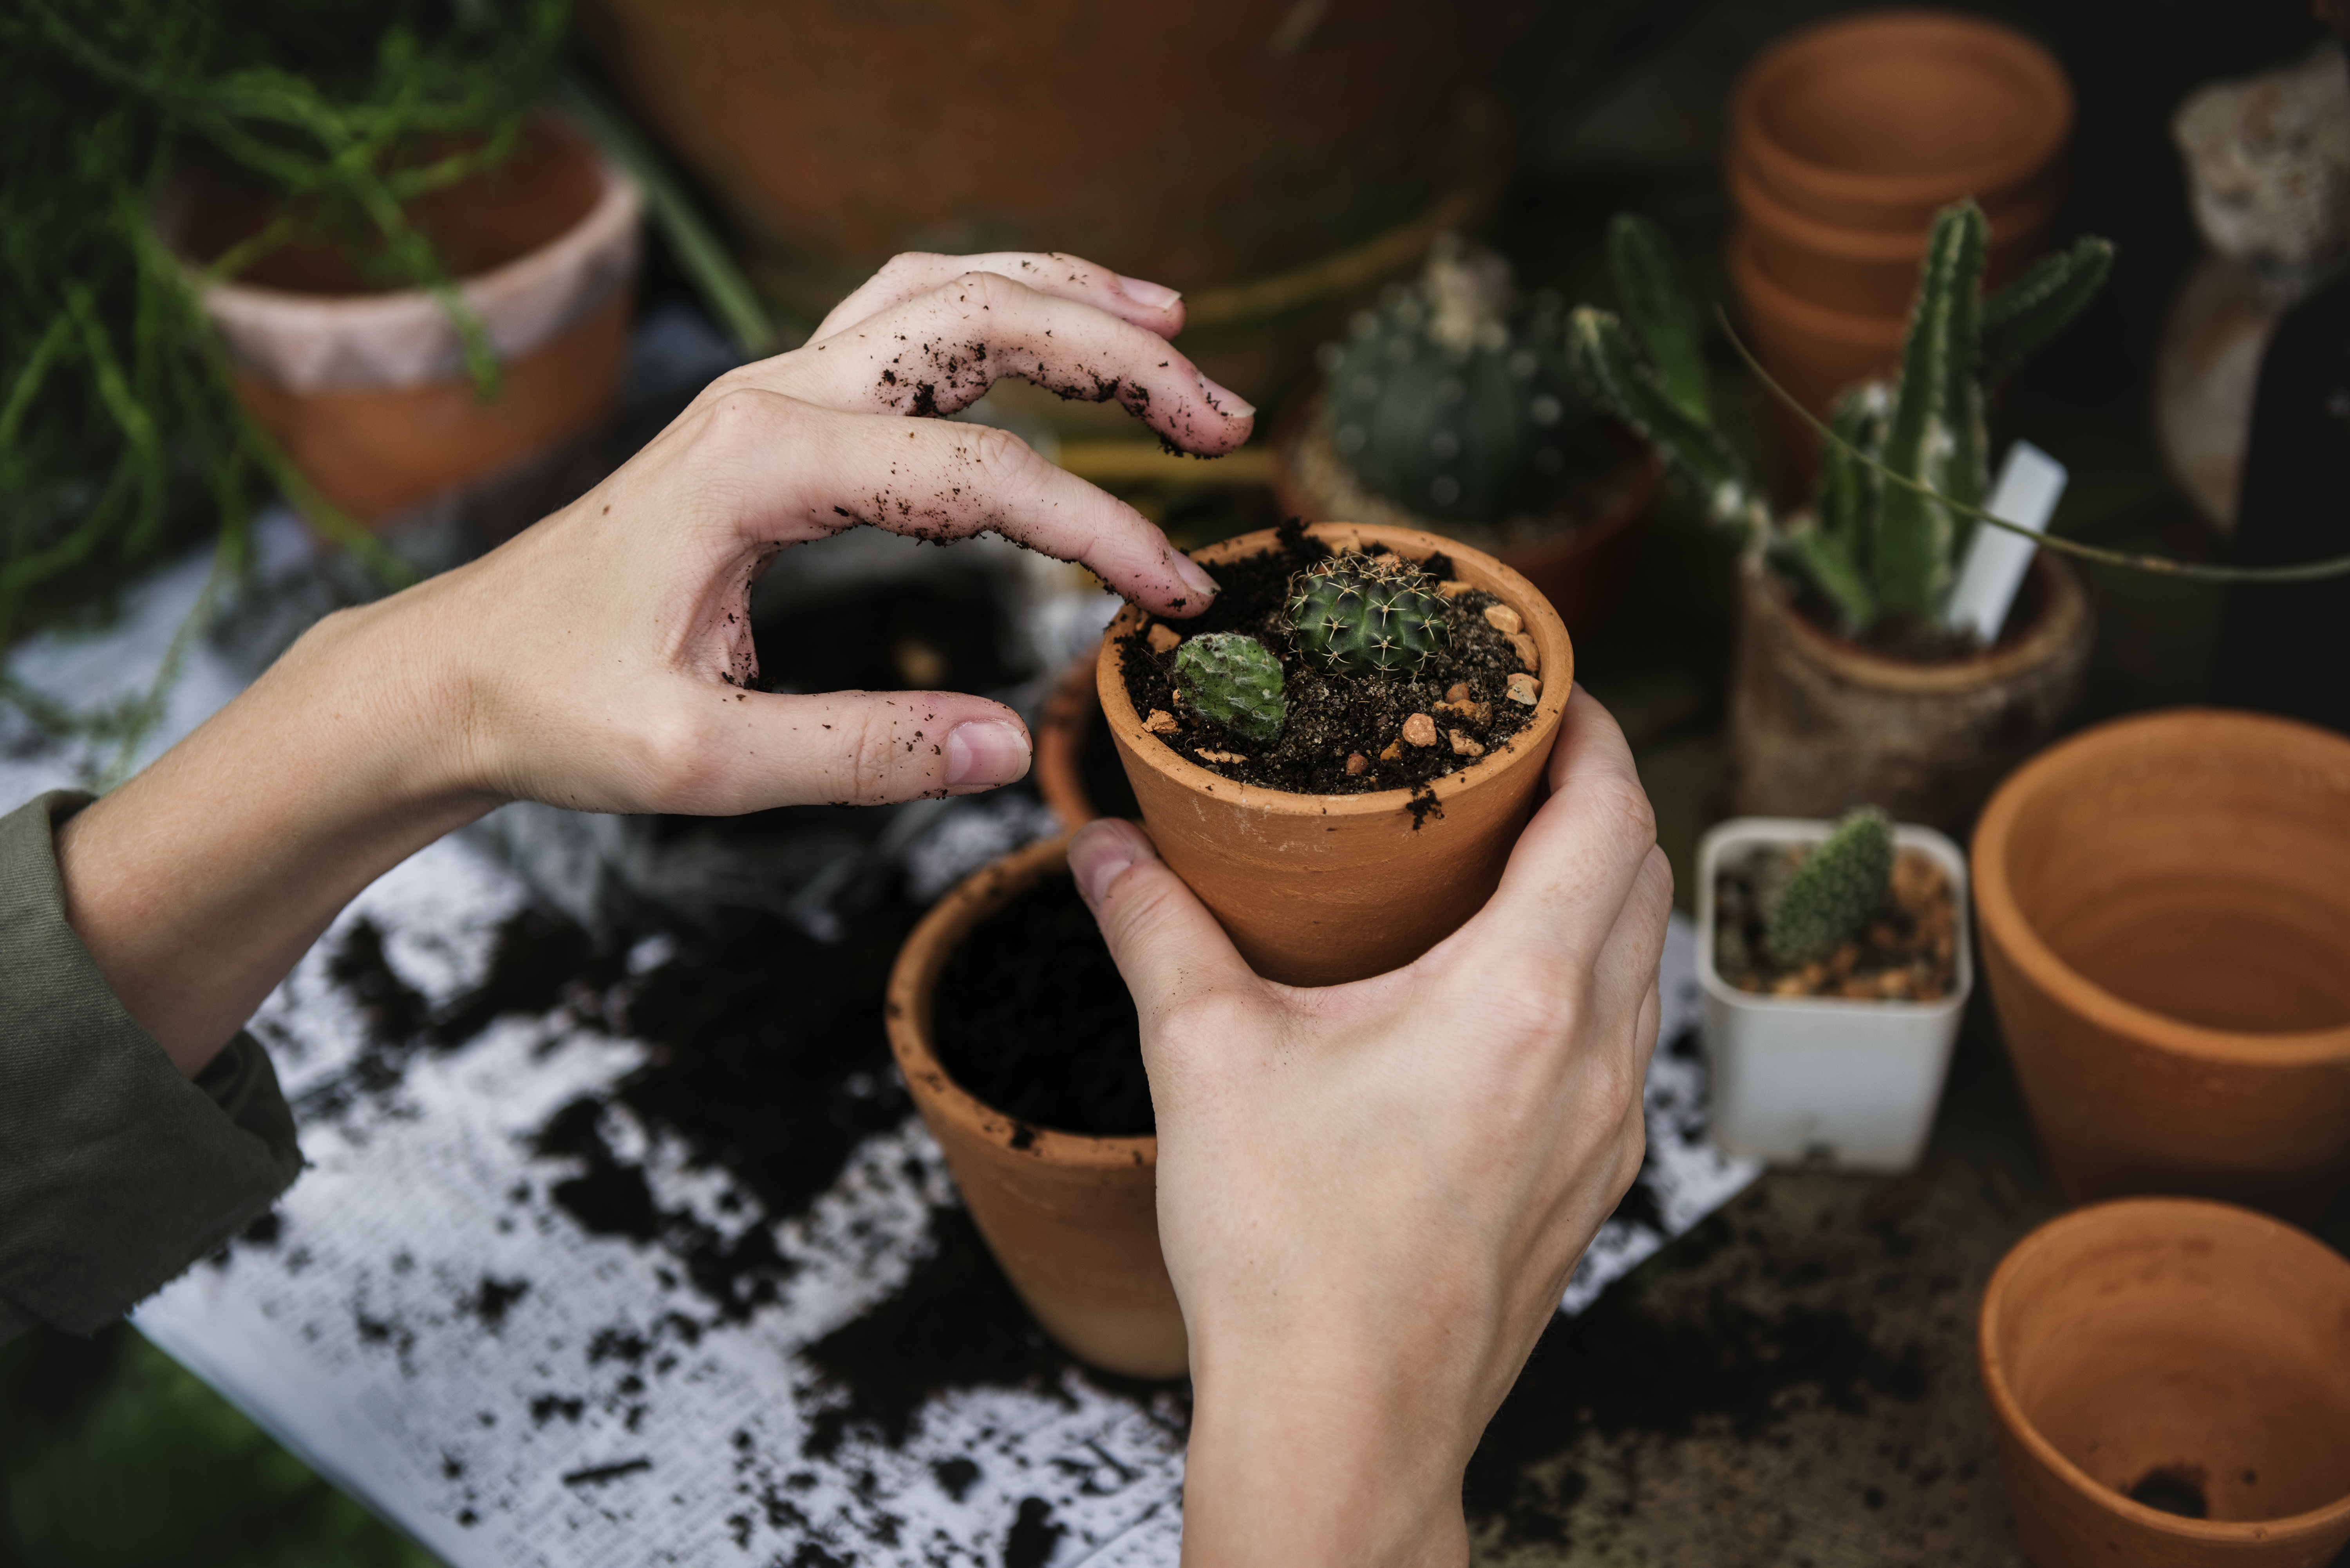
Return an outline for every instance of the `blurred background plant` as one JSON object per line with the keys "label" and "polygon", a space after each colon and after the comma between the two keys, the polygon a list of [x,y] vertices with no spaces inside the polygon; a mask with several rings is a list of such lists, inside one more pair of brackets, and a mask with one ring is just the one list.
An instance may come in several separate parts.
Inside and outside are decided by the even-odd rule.
{"label": "blurred background plant", "polygon": [[395,581],[406,574],[372,537],[315,494],[233,397],[225,359],[196,302],[197,277],[157,239],[153,217],[166,182],[185,159],[204,159],[276,198],[281,216],[206,269],[228,276],[291,241],[335,241],[372,284],[430,289],[451,309],[481,395],[495,393],[498,367],[429,239],[405,219],[402,204],[499,163],[553,78],[569,26],[566,0],[24,0],[0,11],[0,141],[10,161],[0,198],[0,648],[47,624],[102,617],[130,574],[199,539],[215,540],[213,579],[146,695],[82,712],[30,691],[0,669],[0,696],[49,730],[134,741],[150,725],[190,637],[244,560],[258,504],[281,489],[317,527]]}

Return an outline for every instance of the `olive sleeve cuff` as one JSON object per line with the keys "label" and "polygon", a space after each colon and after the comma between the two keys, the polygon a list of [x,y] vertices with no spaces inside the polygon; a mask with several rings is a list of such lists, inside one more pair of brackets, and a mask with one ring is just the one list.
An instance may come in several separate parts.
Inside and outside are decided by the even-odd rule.
{"label": "olive sleeve cuff", "polygon": [[117,1318],[265,1210],[302,1169],[292,1115],[260,1043],[242,1032],[194,1080],[184,1077],[152,1037],[127,1013],[67,918],[53,833],[91,797],[59,790],[0,817],[0,1340],[37,1322],[85,1334]]}

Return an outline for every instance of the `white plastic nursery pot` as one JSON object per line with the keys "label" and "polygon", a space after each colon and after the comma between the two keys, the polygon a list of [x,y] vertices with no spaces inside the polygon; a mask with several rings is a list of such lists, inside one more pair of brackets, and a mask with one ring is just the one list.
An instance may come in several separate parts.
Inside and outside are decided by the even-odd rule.
{"label": "white plastic nursery pot", "polygon": [[1834,829],[1831,821],[1745,816],[1719,824],[1700,840],[1698,867],[1698,970],[1706,1000],[1705,1036],[1711,1074],[1711,1127],[1716,1142],[1729,1154],[1785,1165],[1813,1165],[1856,1171],[1897,1172],[1914,1167],[1924,1150],[1972,981],[1966,857],[1953,841],[1929,828],[1901,824],[1895,828],[1896,849],[1922,851],[1949,876],[1955,902],[1955,976],[1951,992],[1932,1002],[1780,997],[1742,992],[1721,978],[1715,962],[1715,881],[1722,861],[1756,848],[1819,842]]}

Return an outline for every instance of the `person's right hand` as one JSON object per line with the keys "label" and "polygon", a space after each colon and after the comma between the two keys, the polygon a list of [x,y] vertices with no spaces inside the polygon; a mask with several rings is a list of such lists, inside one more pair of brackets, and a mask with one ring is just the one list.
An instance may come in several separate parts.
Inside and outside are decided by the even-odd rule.
{"label": "person's right hand", "polygon": [[1195,1407],[1184,1495],[1187,1564],[1461,1563],[1467,1554],[1461,1483],[1475,1443],[1554,1313],[1575,1264],[1637,1175],[1645,1146],[1641,1088],[1659,1024],[1659,965],[1673,885],[1628,749],[1609,714],[1578,688],[1549,764],[1550,794],[1519,841],[1495,897],[1463,928],[1406,969],[1354,984],[1307,991],[1265,981],[1249,971],[1219,925],[1130,823],[1099,821],[1072,840],[1070,867],[1137,1001],[1158,1128],[1160,1240],[1190,1332]]}

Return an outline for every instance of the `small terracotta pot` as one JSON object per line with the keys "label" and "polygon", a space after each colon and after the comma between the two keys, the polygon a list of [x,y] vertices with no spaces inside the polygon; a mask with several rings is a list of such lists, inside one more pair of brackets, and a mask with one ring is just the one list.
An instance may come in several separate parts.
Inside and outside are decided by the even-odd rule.
{"label": "small terracotta pot", "polygon": [[2043,49],[2012,30],[1982,21],[1930,11],[1884,11],[1833,21],[1802,30],[1774,45],[1747,69],[1733,96],[1731,147],[1751,164],[1760,183],[1786,210],[1836,228],[1924,234],[1936,210],[1970,194],[1989,212],[2014,205],[2051,170],[2069,136],[2074,100],[2063,71]]}
{"label": "small terracotta pot", "polygon": [[949,956],[972,927],[1019,893],[1047,877],[1066,876],[1066,836],[1027,846],[993,863],[951,890],[920,920],[901,949],[889,983],[884,1011],[893,1054],[925,1124],[941,1147],[976,1225],[1018,1293],[1047,1333],[1079,1360],[1119,1375],[1153,1378],[1180,1376],[1189,1366],[1185,1324],[1160,1252],[1155,1207],[1156,1137],[1093,1137],[1025,1127],[975,1098],[948,1076],[931,1047],[935,986]]}
{"label": "small terracotta pot", "polygon": [[[2322,1568],[2350,1538],[2350,1263],[2309,1236],[2271,1219],[2221,1204],[2174,1199],[2105,1203],[2061,1217],[2029,1235],[2005,1257],[1987,1287],[1979,1319],[1980,1369],[1996,1425],[2019,1543],[2037,1568],[2110,1563],[2136,1568]],[[2206,1507],[2201,1519],[2134,1501],[2132,1494]]]}
{"label": "small terracotta pot", "polygon": [[[1798,300],[1846,314],[1907,319],[1918,289],[1929,228],[1904,231],[1842,228],[1819,222],[1781,203],[1761,182],[1746,159],[1733,155],[1727,169],[1731,197],[1743,219],[1753,260],[1763,275]],[[1987,212],[1990,237],[1982,286],[1987,292],[2005,285],[2041,247],[2048,223],[2062,199],[2061,182],[2050,177],[2038,182],[2012,205]]]}
{"label": "small terracotta pot", "polygon": [[1273,433],[1274,494],[1281,514],[1308,518],[1345,517],[1373,525],[1407,528],[1442,535],[1482,548],[1533,583],[1556,610],[1572,636],[1589,636],[1618,602],[1638,548],[1637,530],[1661,484],[1664,462],[1653,449],[1628,448],[1627,459],[1591,516],[1546,518],[1505,531],[1492,525],[1456,526],[1423,518],[1368,491],[1354,480],[1319,417],[1321,394],[1318,388],[1286,406]]}
{"label": "small terracotta pot", "polygon": [[1834,818],[1856,805],[1877,804],[1898,820],[1922,823],[1960,836],[1996,783],[2050,735],[2075,696],[2094,626],[2077,576],[2044,551],[2035,557],[2024,592],[2039,603],[2029,622],[1989,649],[1966,659],[1931,665],[1888,657],[1825,632],[1799,613],[1777,574],[1751,557],[1741,565],[1741,615],[1734,656],[1729,727],[1731,794],[1736,815]]}
{"label": "small terracotta pot", "polygon": [[2316,1215],[2350,1187],[2350,738],[2282,719],[2210,710],[2180,710],[2103,724],[2043,753],[2002,784],[1985,811],[1971,850],[1987,977],[2027,1103],[2058,1188],[2074,1201],[2135,1192],[2189,1193],[2230,1199],[2294,1215]]}
{"label": "small terracotta pot", "polygon": [[[600,161],[579,133],[551,119],[532,124],[518,153],[499,169],[417,201],[411,219],[431,236],[482,322],[504,373],[499,397],[484,404],[464,368],[463,346],[442,304],[422,289],[371,290],[336,250],[314,244],[275,252],[238,279],[203,286],[203,305],[231,349],[239,399],[328,502],[372,524],[595,426],[611,408],[621,371],[639,243],[639,196],[632,183]],[[207,260],[263,226],[276,214],[270,202],[198,181],[179,192],[163,228],[182,254]]]}
{"label": "small terracotta pot", "polygon": [[[1113,739],[1158,851],[1217,917],[1257,973],[1292,985],[1330,985],[1382,973],[1411,961],[1468,919],[1492,896],[1518,834],[1534,810],[1573,680],[1573,649],[1565,625],[1530,582],[1490,556],[1425,532],[1345,523],[1321,523],[1308,534],[1337,549],[1380,545],[1409,559],[1449,555],[1458,577],[1518,610],[1538,649],[1540,695],[1531,722],[1509,741],[1419,793],[1398,789],[1351,795],[1315,795],[1262,789],[1224,778],[1181,755],[1145,729],[1126,691],[1118,640],[1145,625],[1144,613],[1130,606],[1111,623],[1097,666],[1097,687]],[[1222,542],[1194,554],[1207,567],[1272,548],[1275,535],[1265,531]]]}

